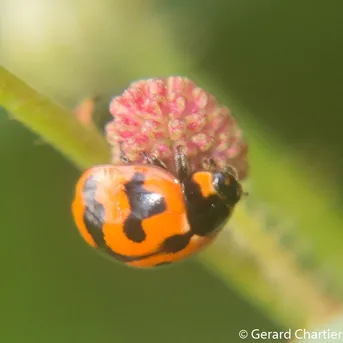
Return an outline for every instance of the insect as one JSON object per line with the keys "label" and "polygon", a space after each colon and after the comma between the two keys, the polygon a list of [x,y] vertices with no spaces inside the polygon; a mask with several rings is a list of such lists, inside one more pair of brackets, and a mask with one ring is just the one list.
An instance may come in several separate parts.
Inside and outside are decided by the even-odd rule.
{"label": "insect", "polygon": [[180,146],[175,153],[176,177],[167,170],[163,162],[144,153],[146,163],[134,164],[121,152],[121,165],[103,165],[95,166],[85,171],[77,183],[75,198],[72,205],[73,216],[80,233],[87,243],[113,259],[135,267],[153,267],[172,263],[183,259],[201,250],[214,239],[229,219],[235,206],[243,194],[242,187],[231,169],[218,170],[212,161],[210,170],[190,172],[187,157]]}

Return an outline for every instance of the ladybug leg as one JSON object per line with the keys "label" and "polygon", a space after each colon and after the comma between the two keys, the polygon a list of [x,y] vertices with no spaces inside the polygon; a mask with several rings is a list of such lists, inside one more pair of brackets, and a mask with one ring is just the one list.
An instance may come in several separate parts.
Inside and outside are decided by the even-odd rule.
{"label": "ladybug leg", "polygon": [[123,164],[129,164],[133,162],[127,157],[127,156],[121,147],[120,148],[120,159]]}
{"label": "ladybug leg", "polygon": [[167,170],[167,167],[163,161],[158,158],[154,155],[149,156],[146,152],[144,152],[142,153],[145,161],[149,164],[157,166]]}
{"label": "ladybug leg", "polygon": [[203,160],[203,164],[202,164],[205,169],[210,171],[213,172],[216,168],[217,170],[217,166],[213,158],[207,158]]}
{"label": "ladybug leg", "polygon": [[82,101],[79,105],[74,111],[75,116],[78,120],[80,122],[84,125],[87,126],[92,126],[93,124],[93,118],[95,107],[96,102],[99,100],[99,96],[94,96],[96,97],[89,98]]}
{"label": "ladybug leg", "polygon": [[213,170],[217,168],[217,166],[213,158],[209,158],[209,166],[211,170]]}
{"label": "ladybug leg", "polygon": [[238,175],[237,171],[234,167],[230,165],[226,165],[224,168],[224,172],[233,176],[237,179],[238,179]]}
{"label": "ladybug leg", "polygon": [[175,160],[176,169],[178,177],[178,179],[182,182],[190,173],[190,169],[187,156],[182,150],[182,146],[178,146],[176,149]]}
{"label": "ladybug leg", "polygon": [[[230,165],[226,165],[224,168],[224,172],[231,175],[237,180],[238,180],[238,173],[236,169],[232,166]],[[248,192],[244,192],[242,193],[244,196],[248,196],[249,194]]]}

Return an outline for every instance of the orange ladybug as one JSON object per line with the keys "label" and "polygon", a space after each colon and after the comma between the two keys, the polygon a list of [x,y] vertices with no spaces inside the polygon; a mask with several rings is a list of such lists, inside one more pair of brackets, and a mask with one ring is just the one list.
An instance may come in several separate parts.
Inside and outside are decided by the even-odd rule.
{"label": "orange ladybug", "polygon": [[197,252],[210,243],[227,222],[243,193],[241,185],[230,168],[219,170],[213,164],[210,170],[190,172],[186,155],[178,147],[175,157],[177,177],[167,171],[163,162],[158,159],[145,155],[145,164],[134,164],[122,153],[122,165],[103,165],[95,166],[85,171],[77,183],[75,198],[72,205],[72,212],[79,231],[88,244],[116,260],[135,267],[153,267],[172,263],[183,259]]}

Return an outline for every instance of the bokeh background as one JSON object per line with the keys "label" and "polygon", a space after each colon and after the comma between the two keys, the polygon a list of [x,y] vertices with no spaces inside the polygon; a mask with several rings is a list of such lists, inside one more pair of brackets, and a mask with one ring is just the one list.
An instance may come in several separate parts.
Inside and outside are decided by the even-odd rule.
{"label": "bokeh background", "polygon": [[[310,262],[324,271],[323,282],[336,295],[341,295],[343,283],[342,266],[342,179],[343,165],[342,150],[343,104],[341,95],[343,75],[343,24],[341,18],[343,4],[339,1],[274,1],[166,0],[102,1],[0,0],[0,63],[46,95],[71,109],[87,96],[99,93],[103,96],[95,119],[99,125],[107,121],[106,103],[110,97],[121,92],[132,81],[141,78],[182,74],[199,81],[200,85],[218,91],[218,96],[236,109],[234,113],[250,140],[254,199],[282,213],[281,222],[284,218],[299,225],[291,233],[294,240],[304,242],[314,255]],[[80,172],[66,159],[2,110],[0,114],[1,194],[0,198],[2,238],[1,250],[0,342],[178,342],[239,342],[238,333],[241,329],[281,330],[281,324],[244,297],[231,285],[196,259],[192,259],[177,266],[153,271],[138,271],[114,264],[97,255],[82,242],[73,224],[70,209],[75,184]]]}

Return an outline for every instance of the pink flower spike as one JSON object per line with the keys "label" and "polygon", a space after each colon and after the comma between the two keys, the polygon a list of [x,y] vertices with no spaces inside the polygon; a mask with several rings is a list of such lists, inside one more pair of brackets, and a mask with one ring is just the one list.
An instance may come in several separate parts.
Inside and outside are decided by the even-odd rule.
{"label": "pink flower spike", "polygon": [[247,145],[243,138],[239,127],[229,109],[217,103],[215,97],[186,78],[178,76],[150,79],[133,82],[125,92],[112,100],[109,109],[114,119],[108,123],[105,129],[108,142],[112,145],[112,163],[121,164],[119,144],[127,156],[135,163],[143,163],[142,152],[158,157],[166,164],[171,173],[176,173],[174,158],[177,145],[182,145],[187,156],[192,170],[202,170],[209,164],[205,162],[212,158],[219,169],[229,165],[236,169],[241,180],[247,177],[249,168],[247,155],[248,151]]}

